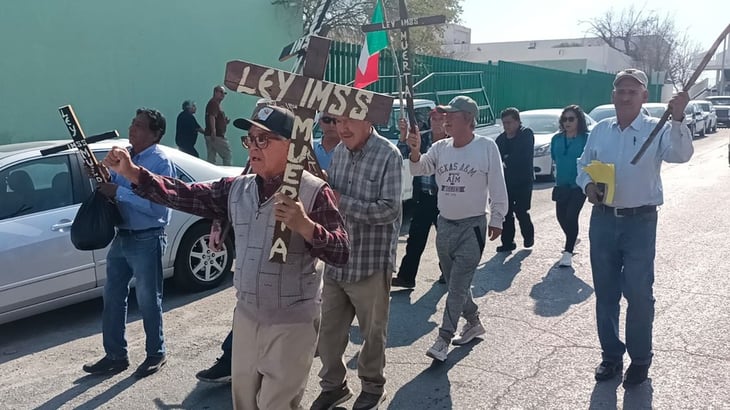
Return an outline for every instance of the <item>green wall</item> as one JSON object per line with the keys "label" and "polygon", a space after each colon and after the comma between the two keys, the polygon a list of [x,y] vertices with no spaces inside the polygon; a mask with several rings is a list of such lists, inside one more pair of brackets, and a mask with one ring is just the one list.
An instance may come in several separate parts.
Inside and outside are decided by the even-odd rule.
{"label": "green wall", "polygon": [[[124,138],[136,108],[142,106],[153,107],[162,111],[168,119],[168,129],[162,143],[174,146],[175,120],[183,100],[194,99],[198,106],[197,120],[202,123],[205,105],[212,94],[213,85],[222,84],[226,61],[239,59],[290,70],[293,62],[278,63],[277,59],[282,47],[302,34],[301,10],[291,7],[274,6],[267,0],[163,0],[153,1],[131,0],[120,1],[94,0],[4,0],[0,19],[0,144],[25,141],[69,138],[56,109],[61,105],[72,104],[87,135],[116,128]],[[222,105],[230,119],[249,115],[257,98],[229,92]],[[234,163],[243,164],[244,158],[237,130],[231,126],[227,132],[234,154]],[[204,156],[205,148],[201,135],[196,148]]]}

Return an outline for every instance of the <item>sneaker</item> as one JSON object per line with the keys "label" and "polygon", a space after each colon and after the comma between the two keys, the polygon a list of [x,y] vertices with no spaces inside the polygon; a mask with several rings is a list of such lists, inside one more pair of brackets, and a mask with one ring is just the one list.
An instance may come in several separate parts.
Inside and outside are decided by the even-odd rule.
{"label": "sneaker", "polygon": [[532,238],[524,239],[523,246],[524,244],[524,248],[532,248],[534,245],[534,237]]}
{"label": "sneaker", "polygon": [[409,288],[411,289],[415,287],[415,283],[413,282],[407,282],[404,280],[398,277],[394,277],[391,281],[391,286],[394,287]]}
{"label": "sneaker", "polygon": [[497,252],[510,252],[516,249],[516,245],[514,242],[510,244],[504,244],[500,246],[499,245],[496,249]]}
{"label": "sneaker", "polygon": [[631,363],[624,376],[623,382],[623,386],[625,389],[640,385],[642,383],[648,379],[648,375],[649,365],[638,365]]}
{"label": "sneaker", "polygon": [[376,410],[386,399],[386,394],[385,389],[382,394],[377,394],[365,392],[363,391],[357,398],[353,406],[352,410]]}
{"label": "sneaker", "polygon": [[570,252],[564,251],[558,263],[559,268],[560,267],[571,267],[572,265],[572,253]]}
{"label": "sneaker", "polygon": [[426,355],[436,360],[443,362],[446,360],[448,354],[449,342],[442,338],[443,337],[438,336],[433,346],[427,350]]}
{"label": "sneaker", "polygon": [[352,396],[352,393],[345,383],[340,388],[328,391],[322,391],[312,404],[309,410],[332,410],[337,406],[349,400]]}
{"label": "sneaker", "polygon": [[618,375],[621,375],[623,364],[621,361],[617,362],[605,361],[604,359],[595,370],[594,377],[596,381],[604,381],[612,379]]}
{"label": "sneaker", "polygon": [[85,372],[92,374],[113,374],[118,373],[127,369],[130,363],[128,359],[112,359],[106,356],[101,359],[95,363],[91,364],[86,364],[82,367]]}
{"label": "sneaker", "polygon": [[467,322],[462,329],[460,335],[452,340],[452,344],[457,345],[462,345],[466,344],[470,342],[475,338],[484,335],[486,332],[481,323],[478,319],[473,322]]}
{"label": "sneaker", "polygon": [[134,373],[135,376],[141,378],[146,377],[153,374],[157,372],[165,365],[167,360],[165,356],[148,356],[139,366]]}
{"label": "sneaker", "polygon": [[441,274],[437,282],[440,284],[445,284],[446,282],[446,280],[443,274]]}
{"label": "sneaker", "polygon": [[207,369],[201,371],[196,374],[196,378],[201,381],[211,383],[231,383],[231,363],[230,359],[226,359],[222,357],[217,359],[214,365]]}

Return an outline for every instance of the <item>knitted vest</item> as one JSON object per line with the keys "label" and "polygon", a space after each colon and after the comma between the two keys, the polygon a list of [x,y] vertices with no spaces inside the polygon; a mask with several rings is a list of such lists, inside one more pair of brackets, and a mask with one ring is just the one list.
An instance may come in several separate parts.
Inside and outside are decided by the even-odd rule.
{"label": "knitted vest", "polygon": [[[308,322],[318,315],[321,303],[321,291],[323,264],[311,256],[304,239],[293,231],[289,244],[286,264],[268,262],[275,225],[274,213],[274,197],[270,198],[259,206],[258,190],[254,175],[246,175],[236,179],[232,185],[229,197],[229,212],[235,234],[236,254],[234,280],[238,301],[237,307],[252,320],[265,324],[302,323]],[[302,176],[299,197],[307,214],[311,212],[316,195],[326,183],[305,171]]]}

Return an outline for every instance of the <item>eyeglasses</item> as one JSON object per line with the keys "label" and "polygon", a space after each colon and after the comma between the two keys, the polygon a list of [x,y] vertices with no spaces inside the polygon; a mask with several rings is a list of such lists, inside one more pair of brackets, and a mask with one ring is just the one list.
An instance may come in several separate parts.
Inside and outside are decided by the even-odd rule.
{"label": "eyeglasses", "polygon": [[242,145],[245,149],[250,149],[253,145],[259,149],[266,149],[269,145],[270,140],[283,141],[284,139],[279,137],[272,133],[265,133],[254,136],[256,137],[250,135],[241,137],[241,141]]}
{"label": "eyeglasses", "polygon": [[576,121],[577,119],[577,117],[561,117],[560,120],[561,123],[569,122],[571,123]]}
{"label": "eyeglasses", "polygon": [[320,118],[321,121],[326,124],[332,124],[336,123],[336,119],[335,118],[323,116],[323,117]]}

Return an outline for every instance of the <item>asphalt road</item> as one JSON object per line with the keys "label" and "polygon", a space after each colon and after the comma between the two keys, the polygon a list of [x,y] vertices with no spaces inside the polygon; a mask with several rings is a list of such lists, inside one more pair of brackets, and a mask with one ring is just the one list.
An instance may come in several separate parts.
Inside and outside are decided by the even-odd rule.
{"label": "asphalt road", "polygon": [[[665,203],[660,212],[655,286],[656,310],[654,337],[655,357],[648,381],[634,390],[624,391],[618,382],[594,383],[593,369],[601,359],[594,324],[594,301],[588,254],[587,228],[590,205],[586,205],[581,217],[581,233],[573,268],[556,268],[563,241],[550,199],[550,184],[539,184],[534,191],[532,214],[536,228],[536,246],[531,250],[518,249],[508,256],[494,254],[495,243],[488,244],[474,281],[474,291],[487,332],[485,340],[453,349],[445,363],[435,365],[424,353],[433,341],[442,314],[444,287],[435,283],[439,269],[431,235],[415,290],[393,292],[386,369],[389,409],[503,409],[730,408],[728,381],[730,338],[729,192],[728,144],[730,129],[695,141],[695,155],[689,164],[663,166]],[[0,409],[226,409],[231,408],[229,387],[203,384],[194,379],[195,372],[210,365],[220,353],[219,346],[230,327],[235,297],[229,283],[211,292],[189,295],[169,287],[165,297],[165,330],[169,353],[168,364],[160,373],[139,381],[132,376],[133,368],[144,359],[144,335],[136,306],[131,306],[128,333],[132,368],[114,377],[85,376],[80,365],[103,356],[100,329],[100,299],[0,326]],[[318,393],[317,374],[320,364],[315,360],[304,402],[308,406]],[[357,347],[362,342],[354,325],[346,358],[351,369],[355,368]],[[354,369],[348,378],[357,395],[360,387]],[[399,257],[405,244],[406,235],[401,236]]]}

